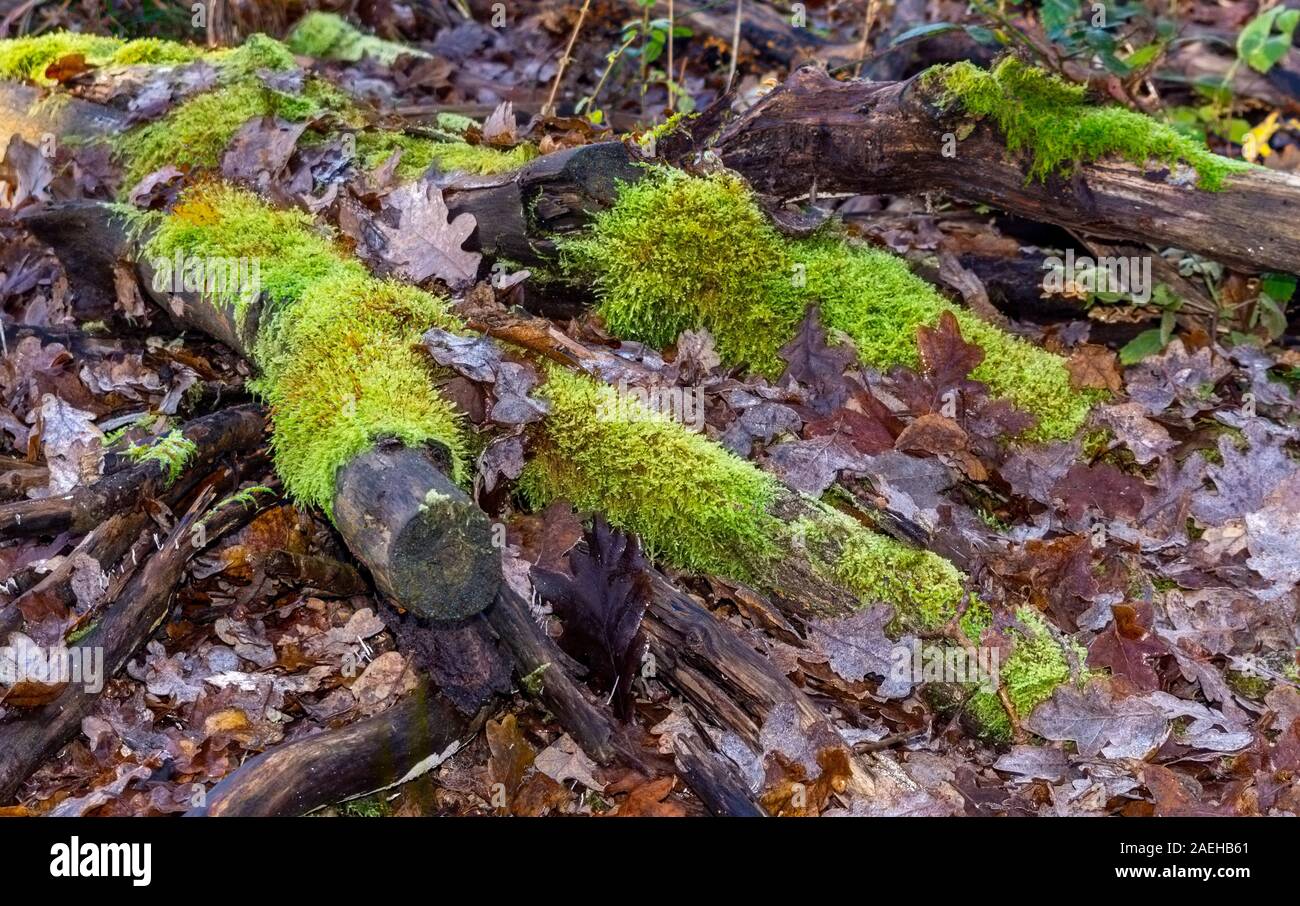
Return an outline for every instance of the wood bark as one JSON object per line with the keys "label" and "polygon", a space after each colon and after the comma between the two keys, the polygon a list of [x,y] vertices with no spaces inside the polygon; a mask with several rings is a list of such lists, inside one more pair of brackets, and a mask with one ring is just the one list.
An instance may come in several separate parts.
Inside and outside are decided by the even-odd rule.
{"label": "wood bark", "polygon": [[455,752],[471,723],[423,680],[416,689],[382,713],[342,727],[280,745],[249,760],[210,791],[205,804],[186,813],[191,817],[300,816],[324,805],[392,786],[432,768]]}
{"label": "wood bark", "polygon": [[[213,495],[212,489],[205,491],[165,538],[157,552],[133,578],[94,628],[71,649],[102,652],[104,686],[92,690],[87,682],[69,682],[53,700],[20,716],[3,727],[4,746],[0,748],[0,802],[7,802],[30,773],[76,735],[85,716],[90,712],[110,677],[116,674],[150,635],[169,610],[174,591],[190,558],[201,549],[192,531]],[[209,544],[253,517],[251,511],[243,507],[225,507],[217,511],[205,524],[204,541]]]}
{"label": "wood bark", "polygon": [[[445,474],[447,463],[438,463],[436,451],[403,448],[382,440],[378,447],[346,464],[339,472],[334,502],[339,530],[349,548],[372,573],[379,587],[403,606],[430,619],[453,620],[481,611],[491,602],[499,582],[499,559],[491,545],[489,520]],[[110,284],[112,263],[122,260],[137,262],[148,295],[164,310],[247,356],[258,329],[259,306],[251,305],[245,317],[236,317],[232,306],[220,305],[193,293],[174,294],[154,292],[151,269],[140,253],[140,243],[129,240],[122,220],[101,203],[71,202],[34,208],[23,217],[28,228],[57,253],[80,283]],[[92,514],[130,482],[113,478],[85,490],[94,499],[83,509]],[[85,524],[87,517],[73,514],[73,524]],[[0,526],[4,525],[5,509],[0,505]],[[173,307],[172,298],[178,294],[181,305]]]}
{"label": "wood bark", "polygon": [[1162,165],[1141,167],[1113,159],[1080,166],[1073,175],[1029,180],[1027,158],[1010,154],[994,126],[981,122],[950,158],[943,155],[945,133],[957,134],[962,115],[937,109],[921,89],[919,79],[893,83],[839,82],[817,69],[805,66],[743,115],[725,123],[718,110],[693,127],[693,135],[714,137],[708,144],[727,166],[743,174],[758,191],[789,200],[819,193],[885,194],[939,192],[1093,235],[1185,249],[1248,271],[1300,272],[1300,177],[1259,168],[1229,176],[1224,191],[1207,193]]}

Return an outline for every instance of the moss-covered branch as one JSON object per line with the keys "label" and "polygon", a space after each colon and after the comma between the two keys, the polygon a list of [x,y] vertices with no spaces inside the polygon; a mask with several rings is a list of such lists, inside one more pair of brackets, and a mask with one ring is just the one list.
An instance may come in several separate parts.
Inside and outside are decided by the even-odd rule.
{"label": "moss-covered branch", "polygon": [[864,363],[882,370],[897,365],[918,366],[916,328],[934,326],[944,311],[956,316],[964,336],[984,349],[984,361],[971,375],[1038,418],[1037,438],[1069,437],[1083,422],[1096,395],[1072,390],[1063,360],[1003,331],[950,302],[909,270],[903,260],[884,251],[853,243],[830,229],[810,239],[790,240],[781,236],[763,215],[743,181],[730,174],[693,178],[678,171],[662,170],[624,189],[614,207],[597,215],[589,233],[561,244],[567,270],[595,284],[602,315],[614,333],[663,347],[687,328],[707,327],[717,338],[719,352],[728,364],[743,364],[772,377],[783,368],[778,352],[795,334],[809,304],[818,303],[825,326],[849,338]]}

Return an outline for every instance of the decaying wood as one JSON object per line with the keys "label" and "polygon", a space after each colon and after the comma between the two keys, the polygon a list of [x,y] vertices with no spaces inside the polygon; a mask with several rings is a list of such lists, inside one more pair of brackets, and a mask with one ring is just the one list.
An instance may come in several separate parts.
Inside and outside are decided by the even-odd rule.
{"label": "decaying wood", "polygon": [[[208,544],[251,519],[254,512],[244,507],[222,507],[206,519],[202,535],[193,532],[215,489],[208,488],[162,542],[156,554],[130,580],[125,589],[90,632],[70,649],[102,653],[104,683],[119,671],[147,639],[169,610],[174,592],[191,557]],[[4,726],[4,746],[0,748],[0,803],[10,800],[23,780],[41,763],[74,737],[104,688],[91,691],[87,683],[70,682],[53,700],[22,715]]]}
{"label": "decaying wood", "polygon": [[[88,485],[79,486],[72,493],[57,497],[0,504],[0,530],[10,535],[29,535],[70,530],[79,534],[90,531],[110,515],[134,506],[140,499],[160,496],[171,484],[167,467],[158,461],[147,461],[115,471]],[[180,429],[183,436],[195,445],[195,453],[185,467],[189,476],[202,475],[217,460],[226,454],[254,449],[262,443],[266,423],[261,411],[257,406],[245,405],[232,407],[188,422]]]}
{"label": "decaying wood", "polygon": [[335,523],[355,556],[368,567],[378,587],[404,607],[427,618],[452,621],[481,612],[484,597],[494,595],[500,582],[499,553],[485,542],[492,532],[486,514],[444,473],[428,451],[407,448],[395,442],[381,441],[371,450],[349,461],[338,473],[334,502]]}
{"label": "decaying wood", "polygon": [[383,712],[348,725],[280,745],[249,760],[210,791],[205,804],[190,811],[189,816],[226,817],[298,816],[324,805],[400,784],[433,768],[455,752],[471,729],[471,723],[441,696],[435,695],[425,679],[414,690]]}
{"label": "decaying wood", "polygon": [[957,147],[955,158],[943,156],[944,134],[959,132],[961,113],[940,111],[926,97],[917,79],[896,83],[838,82],[816,68],[804,67],[739,118],[722,124],[720,111],[703,118],[692,134],[703,137],[719,130],[709,145],[725,164],[743,174],[758,191],[789,200],[819,193],[897,194],[937,191],[1092,235],[1182,248],[1248,271],[1300,272],[1300,177],[1259,168],[1229,176],[1224,192],[1196,190],[1193,179],[1160,166],[1140,167],[1113,159],[1081,166],[1074,176],[1028,181],[1026,161],[1010,155],[993,125],[981,122]]}
{"label": "decaying wood", "polygon": [[[490,527],[485,515],[445,474],[446,463],[438,463],[432,451],[401,448],[395,444],[385,443],[345,465],[339,474],[334,502],[339,530],[349,548],[373,574],[379,587],[405,607],[431,619],[455,619],[480,611],[492,601],[499,578],[498,554],[490,545]],[[193,293],[169,294],[154,292],[149,265],[140,253],[141,241],[128,238],[123,222],[102,204],[78,202],[40,207],[24,219],[31,232],[49,244],[81,281],[102,284],[110,276],[113,263],[124,260],[138,262],[148,295],[165,311],[247,356],[258,328],[259,307],[251,304],[241,317],[230,307]],[[0,525],[5,515],[0,505]]]}
{"label": "decaying wood", "polygon": [[520,676],[535,682],[540,689],[540,698],[589,757],[601,764],[609,764],[621,757],[633,766],[644,769],[653,768],[654,762],[635,741],[629,738],[627,729],[618,723],[609,708],[596,705],[569,674],[566,665],[572,662],[534,621],[527,603],[510,586],[502,584],[492,607],[486,613],[487,619],[511,653]]}

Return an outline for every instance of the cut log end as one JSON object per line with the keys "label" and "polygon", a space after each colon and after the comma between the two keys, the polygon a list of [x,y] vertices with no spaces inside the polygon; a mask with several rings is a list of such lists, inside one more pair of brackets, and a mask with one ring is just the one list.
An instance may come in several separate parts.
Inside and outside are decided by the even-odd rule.
{"label": "cut log end", "polygon": [[334,502],[335,520],[354,553],[369,568],[378,586],[403,607],[425,618],[440,621],[459,620],[485,610],[493,601],[500,583],[500,556],[491,543],[491,526],[484,512],[438,468],[429,452],[385,442],[348,463],[339,473]]}

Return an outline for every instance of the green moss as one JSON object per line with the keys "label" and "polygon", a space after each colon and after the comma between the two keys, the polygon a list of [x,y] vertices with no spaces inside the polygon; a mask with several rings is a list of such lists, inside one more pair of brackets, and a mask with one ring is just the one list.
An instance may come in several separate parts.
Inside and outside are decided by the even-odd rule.
{"label": "green moss", "polygon": [[337,809],[340,817],[351,817],[368,818],[387,817],[391,815],[392,809],[388,801],[383,798],[381,794],[373,794],[371,795],[345,801],[338,804]]}
{"label": "green moss", "polygon": [[339,96],[317,80],[309,80],[300,96],[272,90],[253,78],[231,83],[188,99],[157,121],[139,126],[125,133],[114,141],[114,149],[125,165],[124,189],[130,189],[144,176],[168,164],[198,169],[215,168],[234,135],[251,118],[269,115],[296,122],[317,116],[330,110],[341,111]]}
{"label": "green moss", "polygon": [[584,510],[602,512],[612,524],[640,535],[649,555],[685,569],[753,579],[757,566],[777,553],[773,542],[781,525],[766,512],[781,490],[776,480],[666,416],[645,410],[632,420],[614,415],[628,402],[619,399],[616,389],[552,366],[542,391],[551,406],[542,447],[525,469],[519,487],[530,504],[539,508],[560,497]]}
{"label": "green moss", "polygon": [[1273,687],[1273,683],[1265,676],[1233,670],[1228,670],[1225,674],[1227,684],[1237,694],[1254,701],[1263,701],[1265,697]]}
{"label": "green moss", "polygon": [[[896,610],[896,630],[932,631],[941,627],[955,616],[963,595],[963,576],[950,562],[928,551],[912,548],[887,536],[870,531],[848,516],[828,506],[821,506],[816,519],[800,519],[789,528],[789,537],[810,555],[810,560],[824,576],[851,591],[865,602],[883,601],[893,604]],[[974,626],[980,619],[981,606],[966,613],[964,622]]]}
{"label": "green moss", "polygon": [[[582,510],[602,512],[612,524],[640,535],[650,556],[682,569],[718,574],[769,588],[790,552],[800,552],[822,577],[853,592],[863,604],[883,602],[896,606],[902,626],[934,628],[953,616],[962,596],[962,576],[948,561],[874,533],[843,514],[808,498],[797,497],[767,474],[672,419],[618,397],[616,389],[552,366],[542,391],[551,406],[538,449],[522,475],[519,486],[529,504],[538,508],[563,497]],[[788,521],[775,515],[786,511],[804,514]],[[973,607],[970,618],[977,621],[979,610]]]}
{"label": "green moss", "polygon": [[105,36],[59,31],[45,34],[0,41],[0,79],[29,81],[43,85],[53,85],[55,81],[46,77],[46,71],[51,64],[70,55],[79,54],[89,66],[185,63],[203,55],[202,49],[154,38],[144,38],[126,41]]}
{"label": "green moss", "polygon": [[433,165],[443,172],[461,172],[479,175],[492,175],[517,169],[538,156],[538,149],[529,142],[508,150],[503,150],[456,141],[443,141],[400,133],[366,129],[357,136],[358,156],[366,170],[374,170],[382,164],[398,149],[402,152],[396,173],[401,180],[416,179]]}
{"label": "green moss", "polygon": [[[1000,681],[1021,720],[1029,716],[1035,707],[1050,697],[1057,687],[1071,679],[1071,658],[1052,635],[1043,617],[1036,611],[1020,608],[1016,614],[1017,622],[1024,627],[1024,631],[1013,630],[1014,646],[1012,653],[1000,667]],[[975,694],[967,704],[966,713],[987,737],[1000,741],[1011,739],[1011,723],[997,693],[982,691]],[[1087,651],[1071,641],[1074,664],[1080,669],[1086,661]],[[1086,680],[1087,672],[1081,669],[1080,682]]]}
{"label": "green moss", "polygon": [[1073,391],[1063,360],[984,321],[948,301],[910,271],[904,261],[882,250],[859,246],[829,231],[809,239],[788,241],[770,225],[741,179],[728,173],[696,178],[676,171],[656,170],[638,183],[622,188],[616,205],[597,216],[586,235],[562,242],[562,265],[569,277],[592,282],[599,300],[599,310],[613,334],[665,347],[683,330],[705,326],[714,334],[723,361],[775,377],[784,366],[778,351],[794,335],[809,303],[819,303],[824,325],[849,337],[863,362],[877,368],[919,365],[916,328],[935,325],[943,311],[954,314],[966,339],[983,347],[986,357],[973,376],[1039,419],[1034,438],[1069,437],[1083,422],[1098,393]]}
{"label": "green moss", "polygon": [[423,52],[407,46],[364,34],[336,14],[316,11],[308,14],[297,24],[287,39],[288,46],[295,53],[320,59],[356,62],[368,55],[389,64],[403,53],[427,57]]}
{"label": "green moss", "polygon": [[280,42],[261,34],[251,35],[237,47],[212,50],[157,38],[125,39],[61,31],[40,35],[0,41],[0,79],[31,81],[43,85],[56,84],[45,75],[51,63],[78,53],[90,67],[183,64],[204,58],[216,66],[221,78],[230,81],[253,76],[261,69],[286,70],[296,66],[292,53]]}
{"label": "green moss", "polygon": [[173,429],[149,446],[135,445],[125,451],[127,457],[136,463],[155,462],[160,463],[165,474],[165,484],[168,488],[178,479],[197,450],[196,445],[177,429]]}
{"label": "green moss", "polygon": [[438,376],[417,345],[423,332],[434,325],[454,330],[459,324],[444,301],[411,286],[371,277],[355,259],[347,256],[301,212],[271,209],[250,192],[217,184],[203,184],[190,189],[175,210],[159,222],[146,246],[148,256],[170,258],[178,252],[191,257],[246,258],[259,260],[265,304],[252,356],[261,371],[253,387],[271,406],[274,425],[272,444],[277,469],[293,497],[331,512],[336,470],[383,437],[394,437],[409,446],[436,445],[445,453],[454,480],[463,480],[466,457],[461,420],[454,408],[433,387]]}
{"label": "green moss", "polygon": [[616,205],[598,215],[587,235],[562,243],[563,266],[572,276],[592,278],[599,300],[599,311],[612,333],[662,347],[672,343],[683,330],[705,326],[714,333],[720,354],[728,364],[742,364],[770,376],[782,368],[777,352],[797,327],[804,308],[790,281],[794,262],[785,243],[758,208],[744,182],[729,173],[700,179],[672,170],[655,170],[640,182],[622,188]]}
{"label": "green moss", "polygon": [[1070,173],[1081,164],[1113,155],[1142,166],[1154,160],[1172,167],[1182,162],[1196,169],[1200,189],[1221,191],[1228,175],[1248,169],[1250,165],[1213,154],[1203,144],[1154,119],[1119,107],[1088,104],[1084,87],[1067,82],[1012,57],[1005,58],[990,72],[965,61],[929,70],[923,84],[937,92],[939,105],[958,108],[975,117],[989,117],[997,124],[1011,152],[1027,151],[1032,159],[1028,179],[1044,179],[1051,173]]}

